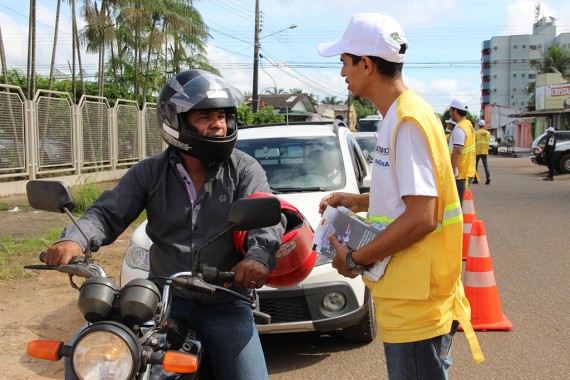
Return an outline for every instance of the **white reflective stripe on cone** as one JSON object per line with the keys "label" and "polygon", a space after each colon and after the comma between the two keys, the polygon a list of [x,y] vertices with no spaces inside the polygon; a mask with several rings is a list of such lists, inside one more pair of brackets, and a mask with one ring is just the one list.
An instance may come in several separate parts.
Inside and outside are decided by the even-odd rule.
{"label": "white reflective stripe on cone", "polygon": [[463,233],[468,233],[469,235],[472,231],[472,223],[468,223],[463,225]]}
{"label": "white reflective stripe on cone", "polygon": [[467,286],[475,288],[480,288],[496,286],[495,275],[493,269],[492,271],[482,272],[465,272],[464,282],[464,286]]}
{"label": "white reflective stripe on cone", "polygon": [[473,200],[464,200],[462,206],[463,214],[475,214],[475,210]]}
{"label": "white reflective stripe on cone", "polygon": [[469,251],[469,257],[484,258],[490,257],[490,254],[487,240],[485,236],[474,236],[472,235],[470,240]]}

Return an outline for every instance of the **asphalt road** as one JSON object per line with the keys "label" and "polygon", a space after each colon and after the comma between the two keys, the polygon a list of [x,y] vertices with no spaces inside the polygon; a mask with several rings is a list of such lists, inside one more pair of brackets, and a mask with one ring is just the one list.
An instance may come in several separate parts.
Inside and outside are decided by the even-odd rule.
{"label": "asphalt road", "polygon": [[[503,312],[515,327],[509,332],[476,332],[486,359],[480,366],[473,363],[468,344],[463,333],[459,333],[454,337],[453,354],[453,365],[450,371],[450,379],[570,379],[570,358],[568,347],[570,343],[570,306],[569,302],[570,284],[567,273],[570,268],[570,175],[558,175],[553,182],[542,181],[547,167],[533,165],[525,154],[518,158],[489,156],[492,180],[490,185],[479,184],[471,186],[477,217],[484,222]],[[262,337],[271,379],[387,379],[382,344],[378,339],[369,345],[359,346],[344,343],[341,337],[334,335],[321,336],[314,334],[267,335]]]}

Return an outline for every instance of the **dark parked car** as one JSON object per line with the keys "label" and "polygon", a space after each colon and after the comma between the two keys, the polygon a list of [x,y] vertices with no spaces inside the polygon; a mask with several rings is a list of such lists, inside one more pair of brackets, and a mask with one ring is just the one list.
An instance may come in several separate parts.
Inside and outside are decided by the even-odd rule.
{"label": "dark parked car", "polygon": [[[556,170],[562,173],[570,173],[570,131],[554,131],[555,135],[557,139],[554,157],[555,165]],[[530,158],[533,163],[540,165],[546,165],[542,155],[546,140],[546,134],[544,133],[535,139],[531,146]]]}

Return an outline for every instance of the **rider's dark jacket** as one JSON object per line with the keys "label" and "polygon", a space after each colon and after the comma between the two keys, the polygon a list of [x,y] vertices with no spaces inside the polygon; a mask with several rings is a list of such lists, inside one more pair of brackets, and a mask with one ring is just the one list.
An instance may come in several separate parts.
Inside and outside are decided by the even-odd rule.
{"label": "rider's dark jacket", "polygon": [[[146,209],[148,222],[146,231],[152,242],[150,250],[150,277],[165,276],[178,272],[192,270],[193,257],[197,249],[229,225],[227,220],[231,203],[256,192],[270,192],[265,173],[257,161],[235,148],[229,159],[222,163],[208,167],[204,184],[197,194],[195,207],[192,206],[185,182],[177,170],[176,164],[181,162],[174,149],[170,147],[161,154],[141,161],[128,170],[112,190],[105,191],[80,219],[79,223],[91,239],[91,247],[94,252],[101,246],[110,244]],[[275,226],[248,232],[248,250],[246,258],[257,260],[272,270],[276,264],[275,253],[280,245],[284,229],[282,223]],[[244,257],[235,252],[231,231],[204,249],[200,259],[201,263],[217,267],[221,270],[229,270]],[[60,240],[73,240],[86,249],[85,239],[72,224],[65,229]],[[215,297],[186,293],[186,297],[191,297],[207,302],[219,302],[228,298],[220,296]],[[247,294],[245,289],[240,291]]]}

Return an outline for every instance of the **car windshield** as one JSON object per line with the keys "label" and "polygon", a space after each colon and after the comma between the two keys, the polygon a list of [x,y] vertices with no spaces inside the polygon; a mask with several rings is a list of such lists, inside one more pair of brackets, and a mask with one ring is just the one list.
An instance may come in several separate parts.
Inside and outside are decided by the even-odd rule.
{"label": "car windshield", "polygon": [[292,192],[329,191],[340,189],[344,187],[346,179],[344,168],[342,164],[339,142],[336,136],[321,137],[245,139],[237,141],[236,148],[255,158],[265,170],[269,184],[274,191],[283,193]]}

